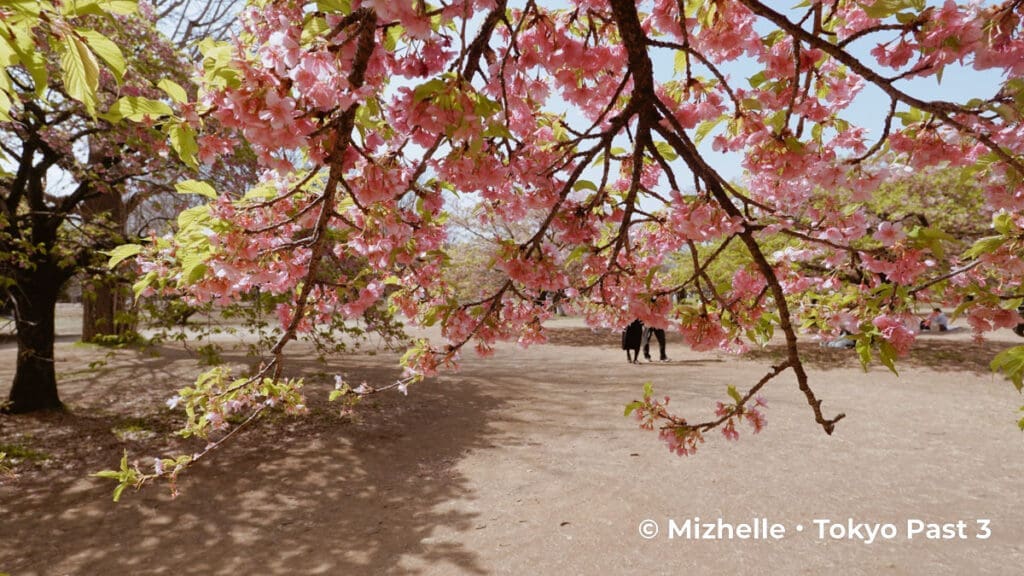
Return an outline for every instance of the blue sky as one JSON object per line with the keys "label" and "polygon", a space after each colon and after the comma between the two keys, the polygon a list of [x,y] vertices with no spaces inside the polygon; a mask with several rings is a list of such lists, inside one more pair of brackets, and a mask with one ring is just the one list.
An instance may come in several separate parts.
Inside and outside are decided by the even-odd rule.
{"label": "blue sky", "polygon": [[[910,79],[896,82],[896,86],[910,95],[923,100],[942,100],[954,102],[965,102],[973,98],[990,99],[998,90],[1002,79],[998,72],[975,70],[969,65],[951,65],[944,70],[941,82],[935,77]],[[867,82],[865,87],[841,117],[854,125],[865,127],[871,137],[878,137],[883,131],[885,117],[890,104],[889,98],[882,90]],[[720,154],[711,150],[709,137],[701,147],[706,159],[727,179],[738,181],[742,175],[739,154]],[[869,51],[877,45],[894,36],[883,34],[871,35],[855,42],[849,47],[850,51],[864,62],[884,75],[896,75],[896,71],[879,67]],[[760,68],[756,62],[748,59],[736,61],[720,67],[721,71],[731,79],[734,86],[750,87],[746,79],[758,72]],[[654,55],[656,72],[663,71],[670,75],[674,67],[672,56],[663,52]],[[769,1],[765,3],[797,21],[797,11],[792,8],[796,0],[787,2]],[[773,30],[775,26],[762,20],[755,28],[764,35]],[[941,2],[928,1],[928,5],[941,5]],[[901,105],[898,110],[906,108]]]}

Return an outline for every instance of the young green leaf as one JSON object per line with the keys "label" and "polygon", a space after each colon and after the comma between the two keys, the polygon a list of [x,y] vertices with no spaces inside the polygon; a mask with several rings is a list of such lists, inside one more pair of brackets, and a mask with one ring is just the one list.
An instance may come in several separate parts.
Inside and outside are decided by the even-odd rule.
{"label": "young green leaf", "polygon": [[76,29],[77,33],[82,36],[93,53],[105,62],[119,84],[122,82],[127,65],[122,53],[116,44],[108,38],[102,34],[93,30],[83,29]]}
{"label": "young green leaf", "polygon": [[58,43],[63,80],[66,89],[71,97],[83,103],[90,115],[95,116],[99,75],[99,67],[94,54],[77,36],[68,35]]}
{"label": "young green leaf", "polygon": [[1018,391],[1024,390],[1024,346],[1016,346],[1001,352],[995,356],[991,362],[990,366],[993,371],[1000,372],[1009,378]]}
{"label": "young green leaf", "polygon": [[214,188],[208,183],[196,180],[186,180],[175,184],[176,191],[181,194],[196,194],[211,199],[217,200],[218,196]]}
{"label": "young green leaf", "polygon": [[161,79],[158,83],[158,87],[162,90],[174,101],[178,103],[184,103],[188,102],[188,97],[184,88],[172,80],[166,79]]}
{"label": "young green leaf", "polygon": [[106,252],[110,257],[107,264],[108,268],[112,269],[124,260],[140,253],[143,247],[139,244],[125,244],[119,246],[108,252]]}

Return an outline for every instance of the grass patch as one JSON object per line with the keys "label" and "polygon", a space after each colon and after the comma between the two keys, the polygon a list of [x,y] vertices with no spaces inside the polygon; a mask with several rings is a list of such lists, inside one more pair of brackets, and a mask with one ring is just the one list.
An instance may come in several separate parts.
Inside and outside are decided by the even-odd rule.
{"label": "grass patch", "polygon": [[121,422],[112,428],[111,431],[120,441],[140,441],[147,440],[157,435],[151,428],[149,422],[141,418],[130,418]]}
{"label": "grass patch", "polygon": [[50,459],[51,455],[17,444],[0,444],[0,453],[6,454],[6,458],[10,459],[10,461],[16,460],[35,461],[40,461]]}

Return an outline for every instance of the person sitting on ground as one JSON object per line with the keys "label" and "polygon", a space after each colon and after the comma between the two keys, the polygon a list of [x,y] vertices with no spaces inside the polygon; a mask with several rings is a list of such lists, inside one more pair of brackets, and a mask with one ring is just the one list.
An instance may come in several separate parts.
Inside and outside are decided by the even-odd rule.
{"label": "person sitting on ground", "polygon": [[622,331],[622,349],[627,350],[627,362],[634,364],[639,363],[639,355],[643,337],[644,329],[643,323],[637,318]]}
{"label": "person sitting on ground", "polygon": [[942,312],[940,308],[934,308],[930,315],[920,322],[920,330],[930,330],[934,328],[941,332],[945,332],[949,329],[947,316]]}
{"label": "person sitting on ground", "polygon": [[839,337],[833,340],[823,341],[820,345],[828,348],[843,349],[850,349],[855,348],[856,342],[853,338],[853,334],[845,328],[840,329]]}

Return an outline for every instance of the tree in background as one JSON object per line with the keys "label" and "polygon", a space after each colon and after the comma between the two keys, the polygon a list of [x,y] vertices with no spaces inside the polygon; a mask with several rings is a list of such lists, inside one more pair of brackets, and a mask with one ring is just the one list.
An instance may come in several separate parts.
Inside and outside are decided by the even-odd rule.
{"label": "tree in background", "polygon": [[[816,213],[828,213],[859,205],[863,209],[864,228],[875,233],[883,229],[904,237],[905,241],[929,244],[934,251],[961,254],[989,232],[993,215],[992,208],[986,204],[983,190],[974,179],[974,168],[943,167],[919,172],[903,169],[895,164],[891,177],[880,184],[867,202],[857,203],[846,190],[817,191],[812,200]],[[802,330],[833,337],[841,331],[858,329],[847,312],[859,299],[857,287],[866,281],[863,269],[848,270],[844,273],[820,253],[803,252],[802,239],[784,231],[762,235],[758,238],[762,249],[776,260],[786,259],[795,273],[816,281],[788,292],[789,300],[799,303]],[[727,240],[698,244],[672,257],[671,276],[673,283],[693,288],[691,301],[727,292],[736,280],[741,281],[753,263],[747,250],[737,243],[726,244]],[[866,253],[886,253],[882,240],[865,234],[855,245]],[[772,335],[773,320],[765,317],[750,339],[756,342],[766,342]],[[930,264],[933,274],[938,277],[951,272],[949,259],[935,259]],[[911,303],[920,302],[931,307],[927,289],[934,283],[909,294]],[[695,274],[695,262],[705,262],[699,274]],[[866,272],[884,280],[884,273]]]}
{"label": "tree in background", "polygon": [[[137,76],[153,79],[168,79],[194,93],[192,60],[198,53],[197,42],[204,38],[226,39],[236,20],[235,16],[242,3],[236,0],[220,0],[212,2],[194,2],[190,0],[159,0],[142,6],[142,16],[154,26],[117,36],[130,39],[135,55],[131,64]],[[118,194],[94,195],[83,202],[80,213],[87,220],[105,219],[112,234],[122,239],[120,243],[135,242],[156,230],[165,230],[181,211],[196,205],[196,197],[179,194],[173,186],[189,169],[180,162],[168,162],[161,171],[136,179],[129,188]],[[106,267],[102,254],[97,253],[95,260],[84,271],[82,340],[88,342],[124,341],[135,338],[140,311],[131,289],[135,277],[125,269],[115,272]],[[222,189],[248,185],[255,181],[254,164],[247,148],[242,146],[229,153],[224,149],[216,156],[209,154],[203,159],[203,175]],[[159,98],[163,95],[152,88],[144,94],[150,98]],[[97,145],[99,139],[90,139],[90,145]],[[141,154],[154,154],[140,149]]]}
{"label": "tree in background", "polygon": [[[290,341],[335,317],[354,318],[381,302],[420,325],[440,322],[444,343],[419,342],[404,356],[405,376],[395,383],[336,392],[363,395],[407,386],[455,361],[466,344],[487,355],[497,340],[540,341],[549,312],[539,296],[557,290],[578,302],[593,325],[621,326],[633,318],[678,330],[694,349],[741,349],[770,329],[784,335],[787,357],[742,391],[731,387],[710,418],[692,420],[671,413],[650,391],[627,408],[679,454],[692,453],[712,429],[735,439],[744,420],[757,432],[765,425],[760,392],[778,375],[791,370],[816,422],[829,434],[845,415],[825,413],[800,360],[797,298],[851,295],[846,310],[862,356],[891,366],[915,339],[909,324],[918,298],[958,307],[978,333],[1014,324],[1023,295],[1021,255],[1024,91],[1020,3],[934,7],[917,0],[811,2],[783,13],[758,0],[684,1],[580,0],[560,8],[533,1],[514,8],[502,0],[378,2],[262,0],[243,12],[238,42],[204,44],[204,91],[195,104],[250,143],[267,172],[262,182],[240,198],[229,193],[182,215],[175,236],[156,240],[142,261],[147,293],[185,292],[194,302],[231,302],[257,289],[287,296],[277,310],[283,331],[256,375],[234,379],[222,368],[204,374],[178,397],[188,412],[185,433],[224,439],[232,418],[250,422],[271,407],[301,410],[300,382],[284,378],[284,349]],[[479,199],[485,220],[511,223],[541,213],[526,237],[507,236],[494,266],[504,277],[483,297],[461,302],[446,281],[446,189]],[[975,219],[992,214],[991,228],[965,252],[936,224],[885,207],[879,186],[900,173],[956,168],[976,181],[985,201]],[[921,98],[907,92],[904,79],[940,76],[947,67],[964,65],[1002,73],[997,89],[960,102]],[[867,85],[885,96],[884,127],[875,135],[853,122],[849,108]],[[163,461],[151,473],[127,467],[115,474],[121,487],[176,473],[207,453]],[[709,272],[730,246],[747,253],[728,285],[710,291]],[[708,159],[718,152],[738,154],[747,176],[742,189],[723,177]],[[994,364],[1022,386],[1024,347],[997,356]],[[689,253],[693,272],[673,283],[660,273],[671,254]],[[696,295],[695,305],[675,309],[666,295],[684,289]]]}
{"label": "tree in background", "polygon": [[185,52],[194,57],[199,55],[198,45],[201,40],[209,38],[220,40],[228,39],[237,23],[237,14],[244,3],[240,0],[151,0],[144,8],[148,18],[158,23],[158,27],[163,31],[179,51]]}
{"label": "tree in background", "polygon": [[[181,131],[187,120],[155,126],[150,120],[170,113],[170,101],[187,101],[186,90],[172,78],[183,79],[188,66],[147,20],[134,16],[135,2],[109,0],[55,5],[46,2],[18,3],[0,9],[4,17],[0,33],[0,59],[5,67],[0,78],[0,140],[4,156],[0,224],[0,273],[15,319],[18,344],[17,369],[6,409],[16,412],[61,408],[53,365],[54,307],[58,293],[75,273],[95,265],[100,250],[113,248],[125,241],[127,216],[156,194],[173,188],[188,164],[197,166],[202,151],[197,141]],[[203,142],[214,142],[213,154],[225,152],[213,133]],[[225,169],[224,186],[236,175]]]}

